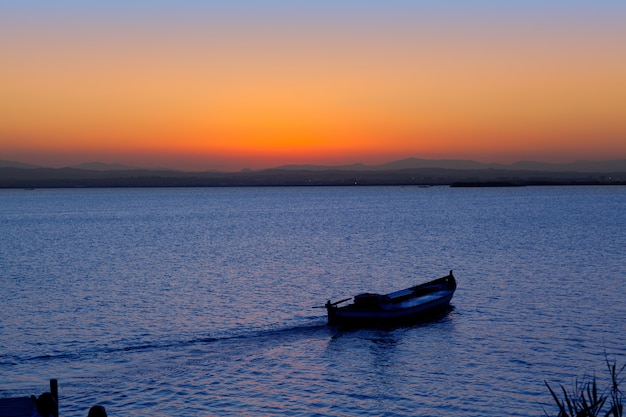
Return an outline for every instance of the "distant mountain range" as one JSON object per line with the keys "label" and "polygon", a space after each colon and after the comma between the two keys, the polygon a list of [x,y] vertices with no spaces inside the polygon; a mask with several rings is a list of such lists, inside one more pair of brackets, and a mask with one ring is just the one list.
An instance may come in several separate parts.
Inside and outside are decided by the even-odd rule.
{"label": "distant mountain range", "polygon": [[[113,164],[97,162],[91,162],[70,166],[66,168],[82,169],[86,170],[103,171],[114,171],[127,170],[140,169],[142,168],[128,166],[120,164]],[[3,160],[0,160],[0,168],[17,168],[28,169],[51,168],[31,164],[27,164],[19,162]]]}
{"label": "distant mountain range", "polygon": [[467,160],[430,160],[410,158],[378,165],[357,164],[336,166],[298,165],[289,165],[255,171],[247,169],[239,172],[221,172],[215,171],[193,172],[164,169],[149,169],[95,162],[62,168],[43,167],[17,162],[0,160],[0,188],[109,187],[165,187],[256,186],[354,185],[449,185],[482,186],[604,184],[626,184],[626,159],[605,161],[580,161],[562,164],[534,162],[520,162],[512,164],[488,164]]}
{"label": "distant mountain range", "polygon": [[323,170],[382,171],[431,168],[461,170],[485,169],[516,170],[558,172],[591,172],[595,173],[606,172],[626,172],[626,159],[602,161],[578,161],[570,163],[548,163],[529,161],[516,162],[511,164],[483,163],[470,160],[432,160],[413,158],[409,158],[378,165],[369,165],[359,164],[336,166],[298,165],[284,165],[276,169],[299,170],[309,170],[318,171]]}
{"label": "distant mountain range", "polygon": [[[586,172],[595,173],[626,172],[626,159],[598,161],[579,161],[567,163],[550,163],[531,161],[523,161],[510,164],[488,163],[483,163],[470,160],[433,160],[414,158],[409,158],[377,165],[367,165],[359,163],[344,165],[285,165],[273,168],[269,168],[266,170],[319,171],[337,170],[344,171],[386,171],[430,168],[460,170],[474,170],[489,169],[535,171],[556,172]],[[159,171],[178,171],[174,169],[157,168],[144,168],[113,163],[90,162],[66,167],[66,168],[96,171],[127,171],[136,170]],[[0,160],[0,168],[20,168],[24,169],[51,168],[7,160]]]}

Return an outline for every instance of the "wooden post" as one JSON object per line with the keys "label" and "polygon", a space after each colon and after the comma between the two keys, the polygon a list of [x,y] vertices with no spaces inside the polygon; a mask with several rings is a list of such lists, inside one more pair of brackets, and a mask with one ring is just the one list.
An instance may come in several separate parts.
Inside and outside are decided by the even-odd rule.
{"label": "wooden post", "polygon": [[54,417],[59,417],[58,395],[58,383],[57,379],[51,379],[50,382],[50,392],[52,395],[55,401]]}

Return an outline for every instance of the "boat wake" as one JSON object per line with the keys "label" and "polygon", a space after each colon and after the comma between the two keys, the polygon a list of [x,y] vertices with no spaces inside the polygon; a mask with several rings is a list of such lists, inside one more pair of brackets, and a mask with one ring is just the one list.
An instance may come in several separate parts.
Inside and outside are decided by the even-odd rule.
{"label": "boat wake", "polygon": [[50,353],[31,355],[0,355],[0,364],[7,365],[29,362],[48,362],[53,361],[70,362],[87,360],[104,355],[132,354],[155,351],[172,351],[225,343],[259,343],[263,344],[269,341],[276,343],[282,343],[289,340],[311,337],[320,338],[331,337],[333,332],[326,324],[325,317],[309,317],[306,322],[287,327],[283,322],[261,328],[234,329],[224,330],[219,334],[209,335],[205,334],[190,338],[183,337],[160,340],[153,336],[151,340],[121,340],[105,344],[98,341],[84,342],[81,347],[74,343]]}

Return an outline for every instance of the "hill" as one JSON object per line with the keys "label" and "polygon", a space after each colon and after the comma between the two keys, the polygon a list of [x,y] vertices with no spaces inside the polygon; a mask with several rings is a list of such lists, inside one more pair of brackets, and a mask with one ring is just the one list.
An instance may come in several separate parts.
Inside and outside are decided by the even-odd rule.
{"label": "hill", "polygon": [[483,163],[470,160],[430,160],[415,158],[409,158],[378,165],[371,165],[357,164],[338,166],[292,165],[281,166],[276,169],[295,170],[307,170],[318,171],[327,170],[370,171],[389,171],[409,169],[424,169],[429,168],[459,170],[472,170],[491,169],[525,171],[568,172],[584,172],[595,173],[626,172],[626,159],[603,161],[578,161],[570,163],[548,163],[529,161],[522,161],[511,164]]}
{"label": "hill", "polygon": [[534,162],[524,162],[508,165],[484,164],[472,161],[452,160],[434,161],[412,158],[371,167],[361,164],[337,166],[292,165],[257,171],[247,170],[239,172],[193,172],[131,168],[126,166],[94,163],[66,168],[46,168],[5,161],[0,165],[0,188],[64,188],[87,187],[201,187],[256,186],[367,185],[436,185],[475,186],[567,185],[598,184],[626,184],[626,160],[599,162],[577,162],[569,164],[549,164]]}

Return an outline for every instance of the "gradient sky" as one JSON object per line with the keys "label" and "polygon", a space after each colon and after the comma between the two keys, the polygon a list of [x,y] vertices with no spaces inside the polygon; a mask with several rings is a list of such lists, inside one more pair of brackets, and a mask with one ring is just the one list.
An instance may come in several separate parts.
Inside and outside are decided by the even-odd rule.
{"label": "gradient sky", "polygon": [[214,1],[10,1],[0,0],[0,158],[57,167],[92,161],[190,170],[260,168],[290,163],[338,164],[359,162],[378,163],[410,157],[434,159],[472,159],[484,162],[544,161],[559,162],[626,158],[626,1],[422,1],[418,0]]}

